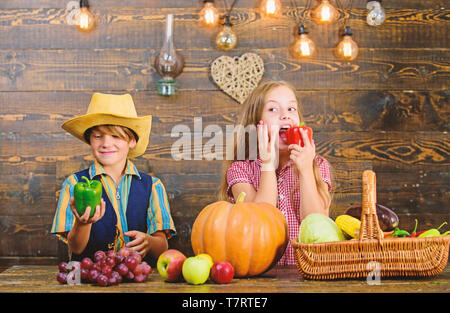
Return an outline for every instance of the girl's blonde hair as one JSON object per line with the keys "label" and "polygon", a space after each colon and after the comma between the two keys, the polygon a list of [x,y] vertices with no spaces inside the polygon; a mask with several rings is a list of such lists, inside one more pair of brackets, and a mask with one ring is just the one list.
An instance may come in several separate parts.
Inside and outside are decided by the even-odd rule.
{"label": "girl's blonde hair", "polygon": [[[239,124],[245,127],[249,125],[253,125],[256,127],[262,116],[265,103],[265,99],[268,92],[277,87],[283,86],[289,88],[295,95],[295,88],[285,81],[273,81],[269,80],[261,83],[256,87],[243,104],[243,110],[239,120]],[[249,137],[244,132],[244,136],[240,133],[235,133],[233,149],[232,153],[234,159],[230,160],[228,159],[224,161],[222,171],[222,179],[218,195],[219,200],[223,200],[228,201],[228,185],[226,176],[228,168],[233,162],[237,161],[237,146],[240,141],[245,140],[245,158],[249,160]],[[331,203],[331,194],[328,189],[328,184],[323,181],[316,161],[313,162],[313,167],[317,189],[321,195],[323,195],[326,200],[327,208],[329,208]],[[298,107],[298,113],[300,122],[304,121],[300,108]],[[299,187],[296,185],[293,190]],[[226,155],[230,155],[231,152]]]}

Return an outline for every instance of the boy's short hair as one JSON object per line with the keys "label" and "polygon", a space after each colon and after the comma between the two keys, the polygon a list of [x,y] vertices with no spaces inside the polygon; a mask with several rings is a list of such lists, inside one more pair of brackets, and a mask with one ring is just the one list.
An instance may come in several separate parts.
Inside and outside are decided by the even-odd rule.
{"label": "boy's short hair", "polygon": [[127,127],[118,125],[97,125],[86,130],[84,134],[84,138],[86,142],[90,144],[90,136],[93,130],[101,126],[103,126],[106,130],[107,134],[114,135],[115,135],[124,140],[128,141],[128,142],[134,138],[137,143],[139,139],[138,136],[134,131]]}

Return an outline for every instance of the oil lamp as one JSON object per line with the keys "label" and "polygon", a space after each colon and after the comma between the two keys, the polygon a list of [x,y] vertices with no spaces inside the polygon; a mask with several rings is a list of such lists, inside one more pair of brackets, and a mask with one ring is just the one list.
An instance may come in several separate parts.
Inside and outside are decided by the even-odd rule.
{"label": "oil lamp", "polygon": [[184,65],[184,59],[181,54],[176,52],[173,41],[173,15],[168,13],[166,20],[166,30],[164,43],[159,54],[155,57],[155,65],[156,71],[163,77],[156,84],[158,94],[168,96],[177,94],[178,90],[177,91],[178,84],[174,79],[183,71]]}

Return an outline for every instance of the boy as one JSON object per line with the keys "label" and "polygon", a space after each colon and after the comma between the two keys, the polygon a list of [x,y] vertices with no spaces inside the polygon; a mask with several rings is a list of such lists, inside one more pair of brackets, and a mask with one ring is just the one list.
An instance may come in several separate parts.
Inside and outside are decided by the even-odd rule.
{"label": "boy", "polygon": [[[156,260],[162,252],[168,249],[167,239],[176,234],[164,186],[158,178],[139,172],[130,159],[143,154],[148,144],[151,126],[151,115],[138,118],[132,98],[129,94],[118,95],[95,93],[92,97],[87,114],[70,119],[63,124],[62,128],[77,138],[90,145],[95,161],[89,168],[69,176],[63,184],[52,226],[51,232],[67,243],[72,260],[80,260],[85,257],[93,258],[94,253],[99,250],[118,250],[125,246],[140,253],[142,257],[150,257]],[[84,177],[100,181],[103,188],[101,205],[95,207],[95,214],[89,219],[89,207],[82,216],[78,215],[75,209],[72,187]]]}

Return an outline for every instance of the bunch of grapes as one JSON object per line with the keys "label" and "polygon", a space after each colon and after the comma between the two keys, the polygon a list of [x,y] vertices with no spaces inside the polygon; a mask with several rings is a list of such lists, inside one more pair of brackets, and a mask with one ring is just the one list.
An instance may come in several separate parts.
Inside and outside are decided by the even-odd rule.
{"label": "bunch of grapes", "polygon": [[[152,270],[151,266],[147,262],[143,261],[141,256],[138,252],[132,251],[125,247],[118,252],[111,250],[106,253],[103,251],[97,251],[94,255],[94,261],[86,257],[80,263],[80,274],[82,282],[91,283],[95,283],[101,286],[107,286],[119,284],[123,281],[133,282],[134,281],[140,283],[146,281]],[[57,276],[57,281],[63,284],[67,283],[68,272],[70,272],[67,263],[63,262],[59,264],[59,272]]]}

